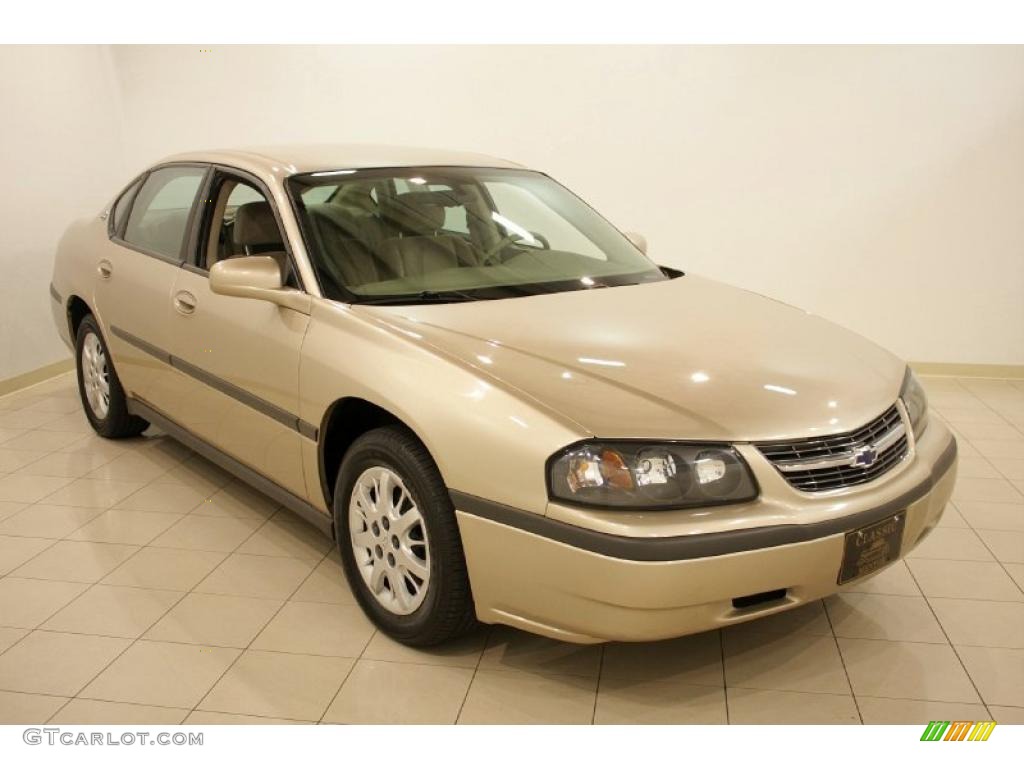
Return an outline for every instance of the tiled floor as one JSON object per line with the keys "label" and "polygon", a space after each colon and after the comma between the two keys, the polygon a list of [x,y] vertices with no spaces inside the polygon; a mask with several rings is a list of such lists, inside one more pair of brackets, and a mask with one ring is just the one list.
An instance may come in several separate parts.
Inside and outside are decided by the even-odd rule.
{"label": "tiled floor", "polygon": [[165,437],[113,442],[93,437],[80,411],[72,377],[65,376],[0,400],[0,722],[237,723],[249,722],[632,723],[916,723],[936,719],[1024,720],[1024,382],[926,378],[934,414],[957,430],[961,454],[958,487],[941,526],[908,560],[829,600],[743,626],[662,643],[584,647],[561,644],[503,628],[483,629],[463,641],[429,652],[409,650],[376,632],[353,602],[330,542],[276,505]]}

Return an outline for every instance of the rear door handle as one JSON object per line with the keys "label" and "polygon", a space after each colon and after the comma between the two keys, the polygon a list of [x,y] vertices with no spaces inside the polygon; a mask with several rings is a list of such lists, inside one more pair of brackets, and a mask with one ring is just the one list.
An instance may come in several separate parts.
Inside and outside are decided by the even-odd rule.
{"label": "rear door handle", "polygon": [[110,279],[113,271],[112,264],[106,260],[101,260],[97,266],[97,271],[101,278],[105,280]]}
{"label": "rear door handle", "polygon": [[188,315],[193,313],[196,308],[196,299],[192,294],[186,291],[178,291],[174,297],[174,307],[179,313]]}

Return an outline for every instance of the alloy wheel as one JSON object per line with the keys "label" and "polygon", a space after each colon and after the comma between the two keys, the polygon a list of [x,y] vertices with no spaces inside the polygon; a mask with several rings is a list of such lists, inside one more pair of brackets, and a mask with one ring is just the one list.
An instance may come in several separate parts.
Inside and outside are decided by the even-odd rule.
{"label": "alloy wheel", "polygon": [[349,503],[349,529],[352,548],[359,573],[376,600],[390,612],[400,615],[412,614],[422,604],[430,582],[430,557],[425,524],[418,507],[402,478],[390,468],[374,466],[362,472],[354,484]]}
{"label": "alloy wheel", "polygon": [[89,407],[95,417],[101,420],[107,417],[110,406],[110,384],[108,364],[105,352],[98,336],[90,330],[83,343],[81,353],[81,369],[84,389]]}

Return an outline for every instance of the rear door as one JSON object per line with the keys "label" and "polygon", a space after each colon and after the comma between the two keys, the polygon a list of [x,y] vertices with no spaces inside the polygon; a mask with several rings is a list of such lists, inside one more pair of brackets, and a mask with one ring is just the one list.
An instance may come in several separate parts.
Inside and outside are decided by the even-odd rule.
{"label": "rear door", "polygon": [[93,305],[99,317],[121,381],[129,395],[166,411],[170,410],[177,399],[168,360],[170,301],[174,283],[185,257],[186,243],[208,166],[199,164],[174,164],[152,169],[138,184],[128,190],[115,207],[110,233],[111,241],[96,264],[97,278]]}

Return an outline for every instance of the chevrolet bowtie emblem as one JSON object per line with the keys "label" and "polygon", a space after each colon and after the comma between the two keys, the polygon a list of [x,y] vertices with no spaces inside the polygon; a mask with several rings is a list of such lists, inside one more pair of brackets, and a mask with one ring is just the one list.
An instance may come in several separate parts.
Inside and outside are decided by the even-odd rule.
{"label": "chevrolet bowtie emblem", "polygon": [[850,466],[867,468],[874,464],[878,456],[877,450],[872,446],[862,446],[855,451],[853,457],[850,462]]}

